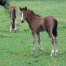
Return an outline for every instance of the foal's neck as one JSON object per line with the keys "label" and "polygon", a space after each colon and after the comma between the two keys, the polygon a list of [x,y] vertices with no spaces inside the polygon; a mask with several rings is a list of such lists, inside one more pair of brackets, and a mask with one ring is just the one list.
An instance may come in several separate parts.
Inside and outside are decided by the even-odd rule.
{"label": "foal's neck", "polygon": [[36,16],[29,11],[27,13],[27,18],[26,20],[29,24],[35,17]]}

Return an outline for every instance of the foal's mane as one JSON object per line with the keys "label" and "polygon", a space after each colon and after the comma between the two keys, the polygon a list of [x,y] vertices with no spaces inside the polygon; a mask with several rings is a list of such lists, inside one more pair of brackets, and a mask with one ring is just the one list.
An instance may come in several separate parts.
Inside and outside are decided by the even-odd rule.
{"label": "foal's mane", "polygon": [[[28,9],[28,11],[29,11],[33,14],[39,17],[42,17],[39,15],[35,14],[32,10]],[[25,10],[25,8],[22,8],[22,10]]]}

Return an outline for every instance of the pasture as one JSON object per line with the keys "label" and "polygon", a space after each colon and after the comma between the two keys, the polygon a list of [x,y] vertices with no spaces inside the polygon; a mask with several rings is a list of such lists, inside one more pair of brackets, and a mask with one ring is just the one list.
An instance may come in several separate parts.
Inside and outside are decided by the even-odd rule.
{"label": "pasture", "polygon": [[[16,6],[18,11],[17,21],[19,32],[18,30],[15,34],[15,31],[13,31],[10,33],[9,31],[10,27],[10,23],[9,14],[7,14],[6,15],[5,10],[1,5],[0,8],[0,66],[66,66],[66,1],[11,1],[11,6]],[[35,45],[35,50],[34,54],[31,54],[33,47],[33,40],[31,31],[27,22],[26,21],[23,23],[20,22],[21,17],[19,7],[25,7],[26,5],[28,9],[32,10],[37,14],[42,16],[43,17],[50,15],[51,15],[57,19],[58,21],[58,30],[57,28],[58,34],[58,52],[59,50],[57,57],[53,56],[54,57],[50,57],[51,51],[51,43],[50,38],[49,38],[47,33],[45,32],[41,32],[41,42],[43,50],[43,54],[41,56],[40,53],[40,47],[37,41],[37,39]]]}

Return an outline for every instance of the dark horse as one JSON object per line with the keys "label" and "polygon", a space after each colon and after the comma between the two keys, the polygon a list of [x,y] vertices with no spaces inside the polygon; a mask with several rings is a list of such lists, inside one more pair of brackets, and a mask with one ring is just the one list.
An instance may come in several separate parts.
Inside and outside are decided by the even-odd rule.
{"label": "dark horse", "polygon": [[6,10],[9,12],[10,1],[8,0],[0,0],[0,5],[2,5],[5,9]]}
{"label": "dark horse", "polygon": [[[57,36],[57,20],[52,16],[41,17],[41,16],[34,14],[34,12],[29,10],[29,9],[26,8],[28,7],[23,8],[19,7],[21,12],[21,20],[22,24],[25,20],[27,21],[32,32],[33,38],[33,49],[32,54],[35,50],[35,45],[36,35],[37,33],[38,40],[40,47],[40,54],[42,54],[42,49],[43,51],[40,38],[40,32],[42,31],[46,31],[48,34],[51,40],[52,45],[52,49],[50,57],[51,56],[53,56],[54,52],[54,41],[55,39],[56,48],[55,52],[55,56],[57,56],[58,51],[57,44],[58,41]],[[54,38],[53,36],[54,34]],[[52,34],[53,34],[53,35],[52,36]]]}

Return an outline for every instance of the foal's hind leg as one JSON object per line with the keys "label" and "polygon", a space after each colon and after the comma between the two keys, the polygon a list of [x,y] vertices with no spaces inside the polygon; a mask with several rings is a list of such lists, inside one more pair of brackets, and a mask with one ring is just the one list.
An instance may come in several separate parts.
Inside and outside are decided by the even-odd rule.
{"label": "foal's hind leg", "polygon": [[13,20],[11,18],[10,23],[10,33],[12,30],[12,26]]}
{"label": "foal's hind leg", "polygon": [[17,17],[16,20],[16,30],[18,31],[17,21]]}
{"label": "foal's hind leg", "polygon": [[33,46],[32,55],[34,53],[35,49],[35,44],[36,36],[36,32],[32,31],[33,39]]}
{"label": "foal's hind leg", "polygon": [[53,56],[54,52],[54,39],[51,32],[48,32],[48,34],[51,40],[52,45],[52,49],[50,57],[51,56]]}
{"label": "foal's hind leg", "polygon": [[15,34],[17,29],[18,32],[17,21],[17,17],[15,20]]}
{"label": "foal's hind leg", "polygon": [[55,43],[56,45],[55,56],[57,56],[58,50],[58,49],[57,45],[58,41],[57,37],[55,37]]}
{"label": "foal's hind leg", "polygon": [[38,42],[40,46],[40,54],[42,54],[43,49],[42,48],[40,36],[40,34],[41,33],[37,32]]}
{"label": "foal's hind leg", "polygon": [[17,27],[17,31],[20,31],[18,29],[18,25]]}
{"label": "foal's hind leg", "polygon": [[16,34],[17,26],[17,19],[15,19],[15,32]]}

